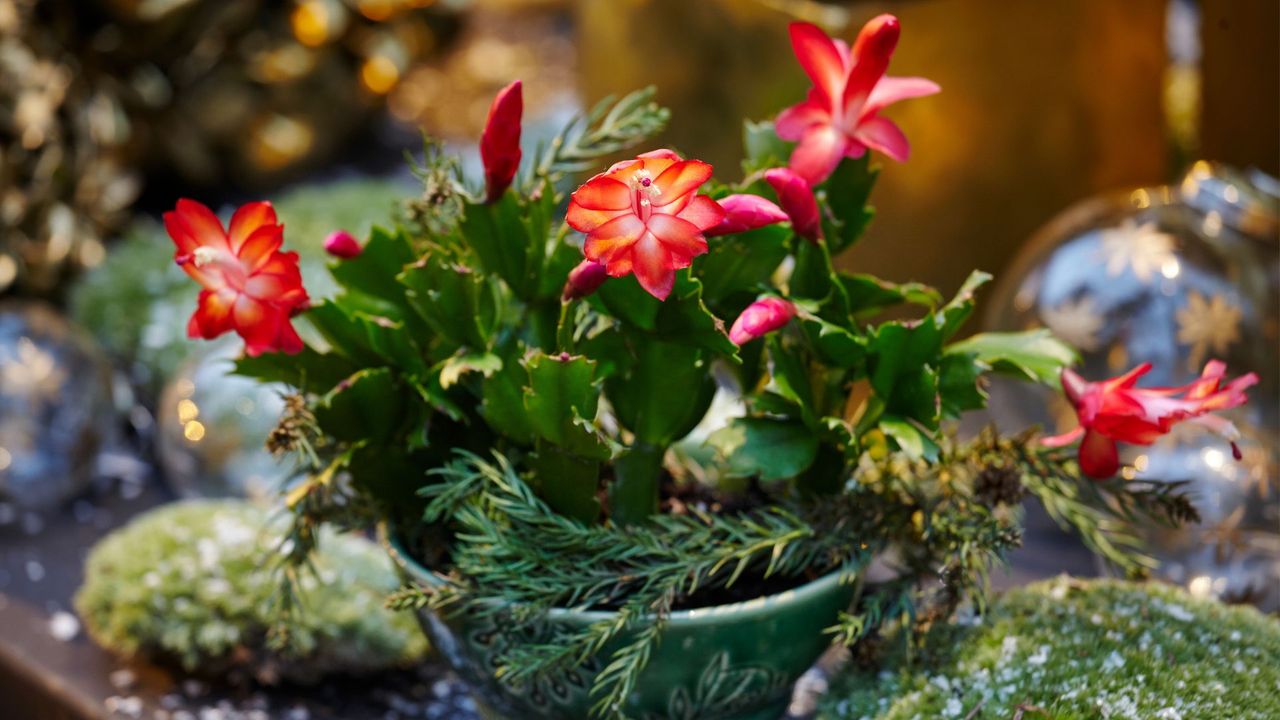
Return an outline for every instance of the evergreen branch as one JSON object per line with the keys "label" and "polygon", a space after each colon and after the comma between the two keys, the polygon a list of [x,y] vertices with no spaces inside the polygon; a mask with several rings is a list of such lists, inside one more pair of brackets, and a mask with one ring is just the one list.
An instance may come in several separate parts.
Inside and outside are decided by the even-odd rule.
{"label": "evergreen branch", "polygon": [[666,596],[660,601],[664,606],[655,609],[655,621],[642,628],[631,641],[614,653],[609,664],[600,672],[593,684],[592,693],[601,696],[591,709],[596,717],[623,717],[622,705],[635,688],[641,671],[647,666],[651,652],[659,642],[671,604],[671,596]]}
{"label": "evergreen branch", "polygon": [[867,554],[850,536],[824,533],[795,513],[779,507],[731,517],[697,514],[656,516],[647,524],[622,527],[587,525],[554,513],[518,476],[509,462],[499,454],[491,464],[469,453],[435,474],[441,480],[424,488],[428,518],[451,518],[456,530],[453,560],[456,582],[439,587],[414,591],[396,602],[414,607],[456,603],[479,612],[504,612],[517,629],[543,623],[550,608],[616,607],[615,617],[574,631],[557,633],[547,642],[517,644],[499,659],[498,677],[515,687],[579,666],[608,646],[621,642],[593,683],[597,713],[616,711],[633,689],[674,604],[703,589],[730,587],[748,573],[753,576],[793,576],[814,568],[831,567]]}
{"label": "evergreen branch", "polygon": [[900,580],[885,584],[873,592],[867,595],[858,603],[856,612],[841,611],[837,623],[823,631],[834,636],[835,641],[847,647],[853,645],[881,628],[888,622],[896,618],[914,616],[914,584],[909,581]]}
{"label": "evergreen branch", "polygon": [[392,593],[385,599],[385,606],[389,609],[399,611],[416,611],[431,606],[431,594],[418,585],[405,585]]}
{"label": "evergreen branch", "polygon": [[461,165],[457,157],[446,152],[442,141],[423,135],[424,149],[421,165],[406,152],[411,171],[420,181],[423,189],[420,195],[402,201],[401,213],[406,223],[423,234],[435,237],[446,237],[460,220],[465,212],[466,192],[463,186]]}
{"label": "evergreen branch", "polygon": [[670,118],[670,111],[653,101],[657,89],[650,87],[630,93],[617,100],[612,96],[601,99],[585,117],[576,118],[545,146],[539,148],[535,156],[534,179],[554,179],[563,174],[587,170],[601,158],[632,147],[662,130]]}
{"label": "evergreen branch", "polygon": [[[596,714],[617,714],[645,667],[672,608],[701,592],[732,587],[745,578],[792,577],[841,566],[842,579],[857,578],[871,560],[890,551],[901,577],[865,597],[828,630],[842,643],[861,642],[900,618],[919,632],[951,616],[962,597],[971,596],[981,605],[991,568],[1021,542],[1016,510],[1026,490],[1038,496],[1057,522],[1077,528],[1091,549],[1132,572],[1144,567],[1131,523],[1152,516],[1175,524],[1195,517],[1181,486],[1149,483],[1094,483],[1082,480],[1071,456],[1042,448],[1034,433],[1005,438],[989,428],[972,441],[941,440],[938,461],[927,463],[898,454],[876,459],[864,452],[856,474],[840,494],[788,507],[777,505],[733,515],[713,515],[692,510],[683,515],[659,515],[637,526],[588,525],[555,513],[498,453],[491,462],[469,453],[432,473],[435,481],[419,491],[427,499],[426,520],[453,530],[451,574],[440,586],[405,588],[390,600],[395,607],[440,609],[451,605],[481,616],[499,616],[507,632],[537,635],[541,640],[512,643],[498,659],[497,677],[517,689],[580,667],[606,651],[610,654],[591,688]],[[611,617],[574,630],[546,622],[552,608],[613,609]]]}
{"label": "evergreen branch", "polygon": [[1200,522],[1200,515],[1187,494],[1190,481],[1112,480],[1090,482],[1085,487],[1085,491],[1091,498],[1091,502],[1108,506],[1116,515],[1135,525],[1150,520],[1167,527],[1177,527],[1183,524]]}
{"label": "evergreen branch", "polygon": [[1143,542],[1135,530],[1142,521],[1152,520],[1170,527],[1196,521],[1200,518],[1186,491],[1186,483],[1159,483],[1144,481],[1094,481],[1081,479],[1076,462],[1067,452],[1043,447],[1033,440],[1013,448],[1026,488],[1038,497],[1051,517],[1063,528],[1074,527],[1087,546],[1106,560],[1130,575],[1141,576],[1156,565],[1156,561],[1142,551]]}

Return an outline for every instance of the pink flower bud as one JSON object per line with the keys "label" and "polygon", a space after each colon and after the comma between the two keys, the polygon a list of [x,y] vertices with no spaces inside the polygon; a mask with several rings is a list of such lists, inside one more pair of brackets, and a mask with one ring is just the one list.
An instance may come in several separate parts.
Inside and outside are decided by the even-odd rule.
{"label": "pink flower bud", "polygon": [[704,232],[705,236],[716,236],[744,232],[788,220],[787,214],[774,203],[760,196],[749,194],[734,194],[717,201],[726,212],[725,219],[716,226]]}
{"label": "pink flower bud", "polygon": [[600,263],[588,259],[584,260],[570,272],[562,294],[562,300],[567,301],[587,297],[594,293],[608,277],[605,266]]}
{"label": "pink flower bud", "polygon": [[324,241],[324,249],[332,256],[344,259],[350,259],[359,256],[363,249],[354,236],[343,230],[337,230],[330,233]]}
{"label": "pink flower bud", "polygon": [[740,345],[785,326],[796,314],[795,306],[790,302],[781,298],[771,296],[760,299],[746,308],[733,323],[729,336],[733,343]]}
{"label": "pink flower bud", "polygon": [[487,202],[495,202],[511,184],[519,165],[522,155],[520,147],[522,106],[522,83],[518,80],[503,88],[497,95],[490,108],[480,143],[480,151],[485,174]]}
{"label": "pink flower bud", "polygon": [[804,178],[788,168],[774,168],[764,172],[764,178],[777,194],[782,208],[790,218],[794,231],[799,235],[813,242],[820,240],[822,236],[821,220],[818,206],[810,185]]}

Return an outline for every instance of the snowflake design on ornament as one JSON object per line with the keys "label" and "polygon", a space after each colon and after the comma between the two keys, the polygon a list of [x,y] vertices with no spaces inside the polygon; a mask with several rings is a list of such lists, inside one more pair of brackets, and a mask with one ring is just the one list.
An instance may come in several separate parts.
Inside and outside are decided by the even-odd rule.
{"label": "snowflake design on ornament", "polygon": [[1232,345],[1240,339],[1241,309],[1231,304],[1220,294],[1208,298],[1196,291],[1190,291],[1186,305],[1175,313],[1178,326],[1177,342],[1191,346],[1187,365],[1193,371],[1200,367],[1211,351],[1213,356],[1223,356]]}
{"label": "snowflake design on ornament", "polygon": [[1244,505],[1240,505],[1217,525],[1208,528],[1204,531],[1202,536],[1205,542],[1213,545],[1215,557],[1215,562],[1221,565],[1248,549],[1249,545],[1242,530],[1241,525],[1246,509]]}
{"label": "snowflake design on ornament", "polygon": [[[1264,444],[1250,444],[1241,448],[1243,456],[1241,462],[1245,469],[1244,476],[1240,486],[1247,493],[1255,493],[1259,499],[1265,501],[1269,499],[1273,488],[1280,489],[1280,478],[1273,478],[1269,467],[1271,460],[1270,452]],[[1247,435],[1251,435],[1248,427],[1242,431]]]}
{"label": "snowflake design on ornament", "polygon": [[1176,242],[1173,235],[1158,231],[1154,220],[1140,224],[1129,218],[1118,227],[1100,231],[1100,238],[1108,276],[1118,276],[1129,268],[1142,284],[1149,284],[1157,272],[1177,272],[1178,263],[1174,250]]}
{"label": "snowflake design on ornament", "polygon": [[1093,298],[1086,296],[1074,301],[1065,301],[1050,309],[1042,309],[1040,313],[1042,321],[1057,336],[1081,350],[1090,351],[1096,350],[1099,346],[1098,334],[1104,323],[1104,319],[1097,311]]}

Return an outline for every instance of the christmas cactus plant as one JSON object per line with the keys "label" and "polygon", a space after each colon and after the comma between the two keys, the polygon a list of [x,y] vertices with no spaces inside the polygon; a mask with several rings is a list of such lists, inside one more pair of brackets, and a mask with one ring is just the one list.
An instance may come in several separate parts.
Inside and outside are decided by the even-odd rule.
{"label": "christmas cactus plant", "polygon": [[[917,282],[898,283],[843,269],[833,259],[857,241],[872,218],[873,153],[906,161],[908,140],[882,112],[890,103],[939,91],[930,80],[885,75],[900,30],[896,19],[883,15],[867,25],[851,48],[807,23],[790,28],[796,55],[813,84],[808,99],[768,122],[747,122],[742,178],[669,150],[651,150],[606,166],[604,159],[640,144],[669,119],[647,90],[604,103],[548,143],[521,150],[521,84],[513,82],[494,101],[480,145],[484,185],[468,184],[457,160],[431,144],[417,169],[424,191],[362,242],[342,232],[328,239],[337,296],[309,299],[269,203],[252,203],[237,210],[226,229],[205,206],[185,200],[165,218],[182,267],[203,286],[189,334],[208,338],[233,330],[246,340],[238,372],[297,389],[269,446],[296,454],[305,472],[286,497],[297,519],[288,554],[304,560],[320,523],[383,523],[439,580],[407,586],[392,602],[446,612],[504,607],[511,627],[535,627],[557,608],[609,610],[608,619],[562,631],[549,641],[510,644],[494,660],[493,675],[517,689],[598,662],[591,684],[598,714],[621,714],[672,611],[773,593],[834,572],[852,580],[876,559],[895,568],[894,579],[866,587],[828,630],[850,644],[888,623],[937,621],[982,582],[988,567],[1019,542],[1018,504],[1028,491],[1109,560],[1134,573],[1145,567],[1129,524],[1146,519],[1175,523],[1195,516],[1178,486],[1115,479],[1114,440],[1149,443],[1175,422],[1241,403],[1249,377],[1226,384],[1218,363],[1184,396],[1132,389],[1135,376],[1089,385],[1069,371],[1075,352],[1046,332],[964,334],[978,291],[990,277],[977,271],[950,297]],[[959,441],[952,421],[985,405],[985,382],[993,372],[1064,387],[1079,408],[1083,431],[1044,444],[1033,430],[1008,438],[990,430]],[[1067,446],[1083,434],[1080,463]],[[577,173],[598,172],[572,191]]]}

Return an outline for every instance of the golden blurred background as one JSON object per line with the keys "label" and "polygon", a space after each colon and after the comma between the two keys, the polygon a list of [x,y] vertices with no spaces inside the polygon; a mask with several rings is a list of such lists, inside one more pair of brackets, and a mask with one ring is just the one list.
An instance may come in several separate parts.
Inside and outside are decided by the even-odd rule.
{"label": "golden blurred background", "polygon": [[841,260],[845,266],[899,280],[914,279],[953,289],[973,265],[997,274],[1036,228],[1071,203],[1102,191],[1157,184],[1177,175],[1198,147],[1207,156],[1276,173],[1280,115],[1280,20],[1275,2],[1208,0],[1201,4],[1204,74],[1171,60],[1171,17],[1180,4],[1159,0],[1057,0],[1050,2],[995,0],[936,0],[828,3],[744,0],[577,0],[582,87],[588,99],[654,81],[675,115],[667,140],[726,168],[737,164],[741,117],[764,118],[800,98],[807,83],[789,51],[785,23],[796,15],[822,23],[829,32],[850,39],[869,17],[889,11],[901,17],[903,34],[889,72],[895,75],[924,75],[941,83],[941,95],[896,106],[888,112],[904,129],[914,148],[911,160],[901,165],[886,159],[873,199],[878,217],[862,243]]}
{"label": "golden blurred background", "polygon": [[494,91],[517,76],[525,80],[527,137],[546,137],[571,115],[602,97],[654,84],[674,117],[658,141],[714,163],[724,179],[737,178],[743,118],[765,119],[802,98],[808,85],[787,44],[787,22],[800,17],[849,40],[872,15],[887,11],[901,16],[903,33],[890,73],[931,77],[944,87],[940,95],[890,108],[914,145],[908,164],[886,160],[873,199],[879,214],[865,241],[841,260],[848,268],[953,288],[972,265],[997,274],[1036,228],[1076,201],[1102,192],[1167,182],[1200,157],[1278,174],[1280,160],[1280,2],[1263,0],[475,0],[0,0],[0,104],[10,112],[10,131],[0,144],[0,293],[26,272],[28,291],[55,296],[66,265],[95,265],[132,211],[156,212],[184,192],[218,202],[277,194],[287,185],[342,174],[403,174],[402,151],[419,147],[422,130],[469,147],[474,142]]}

